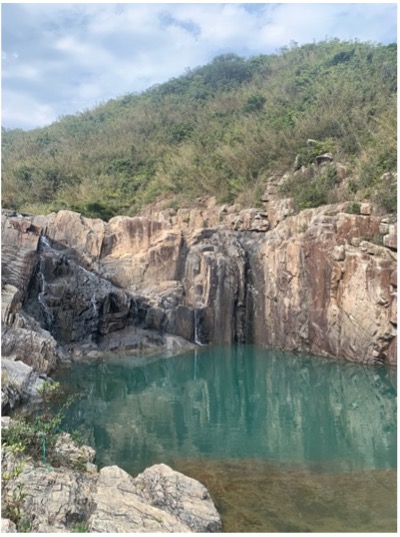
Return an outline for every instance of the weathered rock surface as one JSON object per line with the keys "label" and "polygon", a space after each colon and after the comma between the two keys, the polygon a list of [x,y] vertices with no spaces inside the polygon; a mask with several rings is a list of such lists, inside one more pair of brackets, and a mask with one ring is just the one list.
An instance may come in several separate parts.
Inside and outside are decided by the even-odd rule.
{"label": "weathered rock surface", "polygon": [[173,470],[165,464],[158,464],[147,469],[134,479],[135,486],[137,493],[146,503],[163,510],[177,518],[194,532],[217,532],[221,530],[221,523],[220,518],[211,500],[207,489],[197,481]]}
{"label": "weathered rock surface", "polygon": [[164,465],[157,465],[145,470],[146,475],[140,474],[135,480],[121,469],[115,466],[103,468],[100,472],[93,497],[96,507],[89,519],[88,524],[90,531],[99,532],[138,532],[147,533],[154,532],[158,533],[199,532],[216,531],[221,529],[220,519],[206,489],[199,483],[175,471]]}
{"label": "weathered rock surface", "polygon": [[347,358],[352,361],[369,362],[381,361],[396,362],[396,330],[391,313],[396,303],[396,287],[390,283],[391,274],[396,272],[396,260],[388,249],[372,242],[379,234],[380,218],[370,216],[357,216],[339,212],[333,216],[323,209],[306,211],[289,219],[269,233],[257,252],[256,266],[262,267],[260,277],[263,287],[260,300],[255,300],[256,306],[263,314],[263,322],[255,325],[254,341],[278,347]]}
{"label": "weathered rock surface", "polygon": [[89,446],[85,445],[79,446],[73,442],[70,434],[66,433],[62,433],[58,437],[54,447],[57,457],[57,459],[62,466],[69,465],[73,467],[84,467],[87,469],[92,470],[96,456],[95,450]]}
{"label": "weathered rock surface", "polygon": [[[198,482],[179,473],[164,465],[153,466],[135,479],[117,466],[105,467],[99,473],[92,463],[95,455],[94,450],[87,446],[78,447],[72,443],[69,435],[61,435],[57,441],[56,450],[63,465],[57,468],[32,462],[5,448],[2,459],[3,489],[2,507],[4,514],[18,501],[18,524],[23,525],[31,532],[49,533],[68,532],[82,530],[99,533],[181,533],[221,531],[221,520],[205,487]],[[16,527],[12,521],[5,519],[2,523],[2,532],[16,532]],[[76,469],[77,463],[86,462],[89,471]]]}
{"label": "weathered rock surface", "polygon": [[6,358],[2,358],[2,369],[1,402],[3,411],[9,411],[15,407],[20,401],[26,401],[34,396],[43,381],[38,378],[38,374],[28,365],[21,361],[10,360]]}
{"label": "weathered rock surface", "polygon": [[1,521],[1,533],[17,533],[16,525],[10,520],[6,518],[2,518]]}
{"label": "weathered rock surface", "polygon": [[[123,341],[131,349],[153,348],[161,344],[166,333],[198,344],[240,342],[247,342],[345,358],[365,362],[396,362],[396,284],[393,277],[397,269],[397,239],[395,222],[391,218],[378,216],[371,203],[360,215],[346,214],[346,203],[311,209],[294,216],[284,200],[278,205],[276,189],[282,178],[273,178],[265,195],[266,213],[256,209],[241,210],[238,206],[217,206],[214,200],[203,201],[197,209],[164,210],[137,217],[115,217],[107,223],[83,218],[76,213],[64,211],[44,217],[3,217],[3,227],[6,231],[5,258],[9,267],[5,273],[3,318],[8,325],[21,318],[23,309],[61,344],[78,346],[84,343],[94,352],[123,349]],[[9,237],[24,245],[25,257],[10,255]],[[118,333],[125,334],[116,345]]]}

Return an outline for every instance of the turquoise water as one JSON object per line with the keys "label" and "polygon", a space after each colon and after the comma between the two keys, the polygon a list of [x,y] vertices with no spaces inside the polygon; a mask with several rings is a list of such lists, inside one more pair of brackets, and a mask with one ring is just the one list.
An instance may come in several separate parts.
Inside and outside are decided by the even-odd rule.
{"label": "turquoise water", "polygon": [[[84,432],[96,450],[99,467],[116,463],[134,476],[152,464],[163,462],[196,478],[203,478],[227,520],[234,515],[222,501],[229,496],[228,482],[234,474],[241,482],[236,487],[260,488],[260,475],[275,475],[276,496],[285,489],[284,481],[296,475],[296,485],[306,479],[312,495],[323,481],[326,491],[331,485],[343,489],[342,476],[351,477],[367,484],[372,473],[395,500],[396,438],[396,369],[366,366],[257,348],[250,346],[209,346],[174,357],[137,358],[128,356],[99,361],[75,363],[73,367],[60,371],[58,378],[67,391],[75,392],[77,396],[67,411],[64,427]],[[253,531],[293,531],[261,523]],[[304,531],[325,531],[308,525]],[[243,478],[253,475],[254,481],[243,483]],[[231,531],[247,531],[247,525]],[[374,479],[371,494],[378,490]],[[213,484],[214,477],[220,475],[220,480]],[[221,484],[225,479],[226,485],[221,492]],[[378,512],[381,520],[387,515]],[[292,530],[303,531],[301,526]]]}

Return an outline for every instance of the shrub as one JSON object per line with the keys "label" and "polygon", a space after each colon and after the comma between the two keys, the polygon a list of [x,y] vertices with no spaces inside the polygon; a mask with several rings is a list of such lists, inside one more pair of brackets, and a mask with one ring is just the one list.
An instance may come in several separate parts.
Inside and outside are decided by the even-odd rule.
{"label": "shrub", "polygon": [[336,201],[336,193],[335,188],[339,182],[337,176],[335,166],[324,166],[312,179],[305,175],[293,176],[287,179],[281,186],[279,190],[280,194],[292,197],[294,202],[295,210],[299,211],[308,208],[313,208]]}
{"label": "shrub", "polygon": [[346,211],[347,213],[359,215],[360,214],[360,210],[361,208],[360,203],[354,202],[350,202],[346,207]]}
{"label": "shrub", "polygon": [[2,445],[12,447],[18,445],[23,446],[25,453],[36,460],[42,459],[46,462],[55,459],[54,446],[56,441],[57,435],[60,431],[60,426],[62,419],[61,411],[53,416],[46,412],[41,416],[35,417],[31,422],[26,418],[18,418],[14,420],[10,426],[2,432]]}
{"label": "shrub", "polygon": [[41,387],[36,390],[44,402],[48,403],[53,401],[57,399],[61,394],[60,383],[48,380],[45,380]]}

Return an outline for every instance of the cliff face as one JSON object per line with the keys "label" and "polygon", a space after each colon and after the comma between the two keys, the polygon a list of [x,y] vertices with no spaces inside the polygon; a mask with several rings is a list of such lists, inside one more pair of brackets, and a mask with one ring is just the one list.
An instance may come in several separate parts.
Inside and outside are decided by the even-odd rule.
{"label": "cliff face", "polygon": [[[217,206],[213,200],[207,200],[199,209],[155,212],[139,217],[115,217],[107,223],[82,217],[76,213],[65,211],[39,217],[3,214],[3,295],[3,323],[8,331],[35,323],[37,333],[64,346],[85,345],[90,349],[140,348],[165,344],[165,334],[175,334],[174,345],[180,345],[184,339],[198,344],[244,342],[333,356],[355,361],[396,363],[396,258],[396,228],[389,218],[375,215],[372,205],[362,206],[362,215],[345,213],[345,204],[320,207],[289,216],[286,201],[280,215],[275,204],[270,220],[267,213],[256,209],[241,210],[237,207]],[[10,348],[7,354],[16,356]]]}

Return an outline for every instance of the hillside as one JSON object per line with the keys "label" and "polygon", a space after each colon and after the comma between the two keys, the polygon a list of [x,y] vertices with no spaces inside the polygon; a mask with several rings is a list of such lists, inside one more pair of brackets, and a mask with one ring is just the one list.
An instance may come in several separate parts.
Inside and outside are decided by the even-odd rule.
{"label": "hillside", "polygon": [[[199,196],[212,195],[220,202],[239,202],[245,207],[257,204],[270,176],[292,170],[297,155],[297,164],[308,166],[319,153],[330,152],[345,168],[345,178],[337,176],[337,168],[326,167],[311,178],[295,179],[289,174],[281,189],[283,195],[293,196],[298,209],[339,201],[374,200],[383,212],[396,212],[396,184],[394,175],[388,174],[389,179],[381,180],[383,174],[396,171],[397,152],[396,119],[397,80],[396,76],[397,46],[332,40],[307,45],[286,47],[277,54],[256,56],[247,60],[232,54],[221,55],[207,65],[188,71],[183,75],[139,94],[129,94],[73,116],[64,116],[48,127],[30,131],[2,130],[2,207],[35,214],[66,208],[80,212],[86,216],[107,219],[117,214],[135,215],[148,204],[160,198],[166,206],[192,205]],[[312,146],[307,145],[307,139],[317,140]]]}

